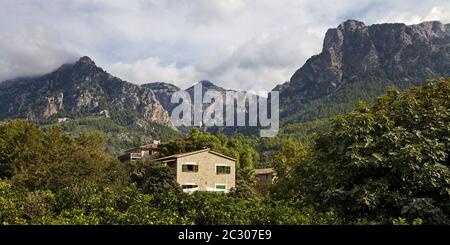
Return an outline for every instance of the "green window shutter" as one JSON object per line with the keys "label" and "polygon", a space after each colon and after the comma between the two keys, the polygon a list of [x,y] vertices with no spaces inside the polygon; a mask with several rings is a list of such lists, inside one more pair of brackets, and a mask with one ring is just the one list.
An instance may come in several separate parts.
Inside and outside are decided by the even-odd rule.
{"label": "green window shutter", "polygon": [[196,165],[194,167],[194,172],[198,172],[199,167],[200,166]]}
{"label": "green window shutter", "polygon": [[182,172],[187,172],[187,165],[182,165]]}
{"label": "green window shutter", "polygon": [[228,166],[226,168],[226,173],[229,174],[231,173],[231,168],[232,167]]}
{"label": "green window shutter", "polygon": [[219,171],[220,167],[218,166],[216,166],[216,174],[219,174]]}
{"label": "green window shutter", "polygon": [[216,189],[225,190],[226,188],[226,186],[224,185],[216,185]]}

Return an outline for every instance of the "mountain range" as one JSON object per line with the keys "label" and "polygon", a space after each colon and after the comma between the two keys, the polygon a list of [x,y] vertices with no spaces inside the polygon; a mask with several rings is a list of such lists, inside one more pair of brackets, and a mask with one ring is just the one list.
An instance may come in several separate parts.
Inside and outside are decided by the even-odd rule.
{"label": "mountain range", "polygon": [[[309,58],[304,65],[295,72],[288,82],[276,86],[273,90],[280,91],[280,116],[283,126],[327,118],[336,114],[350,111],[358,100],[372,100],[383,93],[391,86],[404,89],[417,85],[421,85],[431,78],[450,76],[450,25],[434,21],[415,25],[395,24],[378,24],[367,26],[361,21],[349,20],[327,31],[324,39],[322,52]],[[0,83],[0,120],[20,118],[36,121],[44,125],[63,124],[76,121],[71,129],[83,124],[94,125],[97,129],[111,133],[111,128],[118,129],[113,136],[129,144],[120,144],[119,148],[155,138],[173,137],[179,134],[170,121],[170,113],[176,105],[170,102],[171,95],[182,89],[174,85],[162,82],[144,84],[139,86],[122,80],[111,75],[95,64],[88,56],[80,58],[77,62],[63,65],[51,73],[36,77],[18,78]],[[214,89],[224,93],[227,89],[219,87],[209,81],[200,81],[204,89]],[[231,134],[237,132],[253,133],[253,131],[226,130],[214,128],[209,131]],[[193,95],[193,86],[185,90]],[[142,134],[151,135],[153,137],[142,137]]]}
{"label": "mountain range", "polygon": [[149,123],[155,123],[170,127],[173,127],[167,112],[161,105],[151,89],[132,84],[112,76],[99,67],[88,57],[81,57],[76,63],[63,65],[54,72],[35,78],[26,78],[0,83],[0,119],[23,117],[32,120],[40,120],[55,117],[75,117],[91,115],[104,115],[108,117],[113,117],[117,114],[124,111],[137,112],[136,123],[143,125]]}
{"label": "mountain range", "polygon": [[0,121],[15,118],[22,118],[38,122],[45,127],[56,125],[62,126],[65,131],[76,134],[86,130],[90,131],[94,130],[103,132],[106,136],[110,153],[115,153],[132,146],[155,139],[163,139],[180,135],[172,124],[168,112],[164,109],[151,89],[139,86],[122,80],[111,75],[95,64],[90,58],[85,56],[80,58],[76,63],[63,65],[51,73],[36,77],[20,78],[0,83]]}
{"label": "mountain range", "polygon": [[[182,89],[174,85],[169,83],[159,82],[149,83],[141,85],[143,87],[149,88],[153,91],[163,107],[168,111],[171,116],[172,110],[180,103],[171,103],[171,97],[175,92],[182,91]],[[194,86],[198,85],[202,85],[202,96],[205,96],[205,93],[212,90],[218,92],[222,95],[222,100],[225,104],[226,98],[226,91],[235,92],[239,92],[234,90],[224,88],[216,85],[212,82],[207,80],[203,80],[184,90],[186,92],[190,95],[192,104],[194,100]],[[242,127],[236,126],[237,127],[227,126],[228,127],[220,126],[216,126],[210,127],[202,126],[202,130],[217,134],[218,133],[223,133],[229,135],[236,133],[251,134],[256,134],[260,128],[241,126]],[[203,111],[212,110],[211,103],[203,103]],[[235,118],[236,123],[236,111],[242,110],[237,105],[237,101],[235,98],[234,102]],[[190,127],[179,127],[182,131],[186,132],[186,133],[190,131]],[[248,113],[248,104],[246,104],[244,113]],[[248,118],[246,118],[246,123],[248,126]],[[256,99],[259,99],[259,96],[256,96]],[[192,112],[195,109],[191,108]],[[224,110],[225,113],[225,107]]]}
{"label": "mountain range", "polygon": [[[161,104],[170,114],[174,108],[179,104],[177,103],[171,103],[171,97],[174,93],[183,90],[175,85],[169,83],[159,82],[149,83],[140,86],[151,89],[154,93]],[[207,80],[203,80],[184,90],[189,93],[189,94],[193,102],[194,90],[194,86],[198,84],[202,86],[202,95],[204,95],[208,90],[212,90],[217,91],[224,95],[226,91],[234,91],[220,87],[216,85],[212,82]],[[205,107],[209,107],[206,104]]]}
{"label": "mountain range", "polygon": [[421,85],[429,79],[435,77],[450,76],[450,24],[443,24],[436,21],[420,23],[416,25],[394,24],[378,24],[367,26],[362,22],[354,20],[348,20],[338,26],[327,31],[324,39],[322,52],[309,58],[304,65],[294,73],[289,81],[273,88],[280,92],[281,117],[287,122],[305,121],[320,118],[326,118],[335,114],[349,111],[359,99],[371,100],[385,92],[390,85],[403,89],[416,85]]}

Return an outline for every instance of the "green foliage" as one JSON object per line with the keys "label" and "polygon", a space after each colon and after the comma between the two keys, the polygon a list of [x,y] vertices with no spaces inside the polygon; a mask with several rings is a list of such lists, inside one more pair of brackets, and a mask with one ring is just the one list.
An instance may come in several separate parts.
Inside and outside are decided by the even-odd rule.
{"label": "green foliage", "polygon": [[257,181],[253,169],[243,168],[241,168],[237,170],[236,175],[236,188],[231,191],[230,196],[239,198],[248,199],[257,199],[262,198],[260,194],[257,190]]}
{"label": "green foliage", "polygon": [[140,116],[138,112],[134,110],[128,109],[126,110],[111,110],[110,112],[112,121],[116,122],[120,125],[127,126],[133,126]]}
{"label": "green foliage", "polygon": [[404,217],[411,221],[418,217],[426,224],[442,224],[449,223],[450,207],[450,98],[450,79],[432,82],[420,88],[414,88],[402,93],[393,89],[371,106],[361,102],[356,110],[344,116],[336,117],[330,130],[319,134],[312,150],[313,155],[310,161],[299,161],[296,167],[298,183],[298,193],[311,202],[325,208],[334,208],[342,215],[351,219],[363,217],[388,223],[394,218]]}
{"label": "green foliage", "polygon": [[[271,138],[245,137],[239,134],[229,137],[204,133],[194,129],[188,137],[175,139],[161,144],[163,156],[200,149],[206,147],[238,159],[237,186],[228,194],[205,193],[183,194],[171,168],[155,162],[135,162],[125,166],[105,152],[103,135],[92,132],[92,128],[108,131],[113,134],[122,134],[126,128],[107,119],[86,118],[56,127],[40,127],[22,120],[0,123],[0,223],[5,224],[262,224],[391,224],[397,225],[450,224],[450,78],[403,92],[391,90],[372,104],[359,103],[354,111],[328,120],[320,120],[292,125],[285,127],[279,137]],[[277,172],[275,182],[269,189],[269,195],[259,189],[253,171],[255,166],[273,166]],[[83,124],[87,130],[77,131]],[[313,133],[312,140],[306,136]]]}
{"label": "green foliage", "polygon": [[38,126],[22,120],[17,120],[0,124],[0,134],[1,178],[5,179],[0,181],[0,223],[5,224],[309,224],[328,223],[333,224],[339,222],[334,213],[318,213],[298,202],[286,201],[273,201],[255,192],[255,181],[252,168],[255,150],[250,149],[249,143],[242,135],[231,139],[222,135],[214,136],[194,131],[189,140],[181,141],[184,145],[178,146],[174,149],[186,149],[206,145],[222,152],[234,152],[246,167],[239,168],[237,188],[229,194],[196,193],[192,195],[183,194],[176,180],[173,170],[166,166],[155,162],[135,162],[125,166],[112,158],[103,150],[103,140],[100,135],[82,133],[75,137],[65,134],[57,127],[41,130]]}
{"label": "green foliage", "polygon": [[282,199],[288,197],[296,196],[296,192],[298,183],[296,174],[295,169],[298,163],[307,162],[305,161],[309,160],[310,151],[308,146],[292,138],[287,141],[284,144],[280,149],[280,150],[273,154],[272,155],[271,159],[277,176],[274,184],[271,188],[271,194],[273,198],[278,199]]}
{"label": "green foliage", "polygon": [[186,204],[193,209],[190,215],[193,215],[194,223],[199,225],[236,224],[272,225],[291,224],[337,224],[341,221],[331,212],[325,213],[318,213],[311,209],[304,208],[301,203],[294,201],[270,201],[267,199],[243,199],[209,193],[202,193],[198,192],[190,196]]}
{"label": "green foliage", "polygon": [[278,137],[282,137],[294,138],[300,140],[309,140],[308,138],[315,133],[323,131],[329,129],[330,124],[331,124],[329,120],[327,119],[318,119],[310,121],[296,123],[292,123],[285,126],[280,129],[280,132]]}
{"label": "green foliage", "polygon": [[148,194],[164,194],[170,192],[181,194],[182,190],[180,186],[176,180],[176,174],[175,170],[161,163],[157,162],[138,162],[140,161],[130,163],[130,173],[131,179],[143,193]]}
{"label": "green foliage", "polygon": [[35,125],[21,120],[17,120],[0,125],[0,178],[10,178],[16,184],[33,190],[38,189],[43,189],[58,190],[78,181],[85,180],[89,180],[99,184],[104,184],[123,181],[123,179],[116,176],[120,170],[118,162],[105,153],[103,147],[103,138],[98,134],[82,134],[75,138],[70,137],[62,132],[57,128],[52,128],[45,133]]}
{"label": "green foliage", "polygon": [[19,201],[19,200],[23,199],[23,193],[14,190],[10,181],[0,180],[0,224],[6,225],[7,224],[26,224],[26,220],[24,216],[24,208]]}
{"label": "green foliage", "polygon": [[[388,82],[380,80],[368,80],[366,81],[362,81],[355,83],[350,83],[346,84],[330,95],[315,100],[298,102],[298,105],[290,107],[292,108],[281,115],[282,120],[281,124],[286,125],[295,124],[301,122],[305,122],[314,121],[320,119],[326,119],[332,116],[349,112],[354,109],[357,102],[362,100],[372,102],[379,96],[385,93],[392,84]],[[404,88],[412,86],[410,85],[406,85],[401,87]],[[295,101],[297,96],[293,96]]]}
{"label": "green foliage", "polygon": [[341,223],[333,212],[323,213],[318,213],[311,209],[304,208],[300,202],[286,201],[279,201],[273,202],[266,199],[245,199],[224,195],[209,193],[195,193],[191,195],[176,195],[172,194],[162,195],[155,195],[144,194],[132,186],[116,191],[107,187],[103,188],[88,182],[81,182],[65,188],[56,193],[49,191],[37,191],[31,192],[24,190],[16,192],[8,181],[0,181],[0,216],[2,224],[195,224],[200,225],[213,224],[336,224]]}
{"label": "green foliage", "polygon": [[87,133],[102,133],[105,138],[105,142],[106,150],[112,155],[119,155],[123,150],[147,143],[154,139],[161,140],[166,140],[175,139],[181,137],[181,134],[173,129],[157,124],[148,123],[142,126],[139,126],[132,124],[126,122],[127,118],[122,118],[119,116],[123,114],[128,115],[124,112],[118,112],[111,115],[115,118],[108,118],[104,116],[91,116],[79,117],[75,119],[69,119],[69,121],[61,123],[48,123],[41,126],[46,130],[53,127],[59,127],[64,132],[74,136]]}
{"label": "green foliage", "polygon": [[423,221],[419,218],[414,219],[412,222],[413,223],[408,223],[407,219],[400,217],[398,218],[393,220],[392,223],[394,225],[422,225],[423,223]]}

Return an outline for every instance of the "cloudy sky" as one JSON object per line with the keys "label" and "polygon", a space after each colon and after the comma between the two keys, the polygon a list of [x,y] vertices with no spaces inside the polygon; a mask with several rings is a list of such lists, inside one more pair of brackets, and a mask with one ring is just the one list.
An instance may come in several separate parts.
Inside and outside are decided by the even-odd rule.
{"label": "cloudy sky", "polygon": [[127,81],[139,84],[158,81],[170,82],[184,88],[200,80],[207,79],[227,88],[251,90],[271,90],[275,85],[286,81],[312,55],[320,51],[324,34],[329,27],[335,27],[345,19],[358,19],[368,24],[388,22],[401,22],[412,24],[428,20],[438,20],[450,24],[450,0],[347,0],[343,1],[313,0],[117,0],[13,0],[0,0],[0,81],[15,77],[42,74],[53,70],[63,63],[76,61],[79,56],[87,55],[107,71]]}

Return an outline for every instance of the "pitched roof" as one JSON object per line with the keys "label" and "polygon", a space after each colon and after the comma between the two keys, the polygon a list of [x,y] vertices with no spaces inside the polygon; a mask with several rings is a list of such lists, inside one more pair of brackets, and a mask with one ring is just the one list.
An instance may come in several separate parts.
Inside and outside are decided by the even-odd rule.
{"label": "pitched roof", "polygon": [[274,170],[273,168],[263,168],[259,169],[256,169],[254,170],[254,174],[258,175],[263,174],[271,174],[275,171]]}
{"label": "pitched roof", "polygon": [[161,161],[166,160],[183,157],[187,156],[201,153],[206,152],[225,158],[230,159],[228,160],[236,161],[236,159],[225,155],[211,150],[208,148],[204,149],[190,152],[176,154],[160,158],[156,159],[153,160],[156,161]]}

